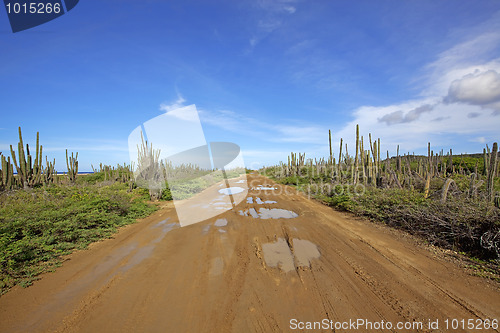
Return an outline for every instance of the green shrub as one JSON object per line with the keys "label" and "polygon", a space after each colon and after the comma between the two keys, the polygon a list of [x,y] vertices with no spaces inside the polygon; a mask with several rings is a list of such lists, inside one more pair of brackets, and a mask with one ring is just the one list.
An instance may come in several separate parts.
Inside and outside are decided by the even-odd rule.
{"label": "green shrub", "polygon": [[2,292],[17,283],[28,285],[40,273],[58,264],[60,256],[68,253],[77,248],[84,248],[92,242],[111,236],[119,226],[135,222],[136,219],[150,214],[158,208],[145,202],[150,198],[141,194],[140,188],[128,193],[128,185],[115,183],[109,186],[90,185],[54,186],[0,193],[0,284]]}

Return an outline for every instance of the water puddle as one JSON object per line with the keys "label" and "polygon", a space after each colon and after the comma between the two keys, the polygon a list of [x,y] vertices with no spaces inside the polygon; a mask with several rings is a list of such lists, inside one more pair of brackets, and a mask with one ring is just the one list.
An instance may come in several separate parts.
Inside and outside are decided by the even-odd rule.
{"label": "water puddle", "polygon": [[277,267],[286,273],[295,269],[294,264],[293,257],[289,247],[287,243],[284,238],[279,238],[275,243],[271,243],[263,244],[262,248],[266,265],[272,267]]}
{"label": "water puddle", "polygon": [[297,266],[310,267],[311,260],[321,257],[317,245],[307,240],[303,240],[294,238],[292,242]]}
{"label": "water puddle", "polygon": [[294,218],[298,217],[298,214],[292,211],[283,209],[274,208],[272,209],[260,208],[259,210],[259,214],[262,219],[268,219],[289,218]]}
{"label": "water puddle", "polygon": [[244,190],[246,189],[239,187],[228,187],[230,188],[226,188],[218,190],[219,193],[226,195],[232,195],[246,191]]}
{"label": "water puddle", "polygon": [[141,263],[142,261],[150,256],[155,246],[151,245],[140,248],[127,262],[127,264],[120,268],[120,272],[126,272],[131,268]]}
{"label": "water puddle", "polygon": [[273,204],[278,202],[271,200],[262,201],[259,197],[258,197],[256,197],[256,203],[259,204]]}
{"label": "water puddle", "polygon": [[[116,272],[111,271],[136,248],[138,244],[134,243],[129,245],[118,248],[105,258],[103,262],[101,262],[93,267],[90,273],[68,285],[68,286],[57,293],[52,295],[50,299],[46,300],[46,305],[41,308],[37,312],[32,314],[28,320],[23,323],[23,329],[20,331],[35,331],[35,328],[38,328],[38,324],[45,318],[46,313],[58,311],[62,308],[67,307],[73,300],[93,283],[100,279],[104,279],[104,281],[100,283],[98,287],[105,285],[115,276]],[[108,278],[104,278],[108,274]]]}
{"label": "water puddle", "polygon": [[[255,197],[255,203],[258,204],[273,204],[278,202],[271,200],[262,201],[259,197]],[[254,202],[253,197],[247,197],[247,203],[249,204],[253,204]]]}
{"label": "water puddle", "polygon": [[254,218],[259,218],[259,214],[256,212],[255,208],[250,208],[249,211],[250,215]]}
{"label": "water puddle", "polygon": [[266,265],[270,267],[277,267],[285,273],[293,270],[297,267],[310,267],[311,263],[311,260],[319,258],[320,254],[317,245],[307,240],[303,240],[295,238],[292,240],[293,254],[288,244],[284,238],[278,238],[277,242],[262,244],[262,248]]}
{"label": "water puddle", "polygon": [[234,182],[238,184],[238,183],[242,184],[240,183],[246,183],[246,180],[240,180],[236,182]]}
{"label": "water puddle", "polygon": [[221,275],[223,271],[224,263],[222,258],[221,257],[217,257],[211,260],[211,266],[209,272],[209,274],[211,277]]}
{"label": "water puddle", "polygon": [[223,218],[221,219],[217,219],[214,224],[215,226],[220,227],[227,226],[228,222],[227,219]]}
{"label": "water puddle", "polygon": [[206,225],[202,230],[202,234],[207,234],[210,228],[210,225]]}
{"label": "water puddle", "polygon": [[258,187],[252,187],[252,190],[276,190],[279,188],[275,187],[271,187],[267,185],[266,186],[260,185],[256,186]]}
{"label": "water puddle", "polygon": [[165,224],[171,219],[169,218],[166,219],[161,221],[152,226],[151,228],[161,228],[161,232],[160,236],[153,240],[152,243],[157,243],[162,240],[167,233],[174,229],[178,227],[180,225],[177,223],[173,223]]}
{"label": "water puddle", "polygon": [[226,230],[222,229],[218,229],[219,233],[226,233]]}
{"label": "water puddle", "polygon": [[153,228],[158,227],[165,224],[169,219],[170,221],[170,218],[168,218],[166,219],[161,221],[157,223],[153,226]]}
{"label": "water puddle", "polygon": [[270,209],[264,208],[259,208],[259,212],[256,211],[255,208],[250,208],[250,209],[238,211],[239,215],[244,216],[249,216],[249,214],[254,218],[269,219],[290,218],[294,218],[298,217],[298,214],[292,211],[283,209],[275,208]]}

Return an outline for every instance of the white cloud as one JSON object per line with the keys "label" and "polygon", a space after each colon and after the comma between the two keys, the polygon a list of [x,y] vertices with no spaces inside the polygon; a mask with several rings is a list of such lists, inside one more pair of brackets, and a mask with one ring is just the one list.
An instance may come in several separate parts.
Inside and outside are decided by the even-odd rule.
{"label": "white cloud", "polygon": [[[350,122],[339,132],[335,134],[336,139],[342,137],[349,145],[350,152],[354,149],[356,124],[360,125],[361,134],[365,136],[365,147],[369,147],[367,140],[368,131],[372,132],[372,139],[380,137],[383,151],[388,150],[394,154],[398,143],[403,151],[424,150],[427,142],[431,142],[434,146],[438,144],[442,146],[453,146],[459,144],[463,144],[467,137],[481,135],[492,140],[498,140],[498,128],[500,128],[500,117],[495,117],[483,112],[481,117],[469,117],[471,113],[481,112],[481,107],[465,104],[453,104],[437,103],[430,112],[421,113],[419,118],[410,122],[400,122],[392,125],[379,121],[385,116],[401,112],[401,116],[411,111],[429,104],[430,100],[415,100],[398,104],[381,107],[367,106],[358,108],[354,113],[354,120]],[[461,136],[461,142],[456,142],[449,138]]]}
{"label": "white cloud", "polygon": [[468,35],[464,36],[462,41],[437,55],[435,60],[423,68],[425,74],[419,78],[424,80],[422,92],[422,96],[434,96],[439,95],[443,96],[447,95],[450,85],[450,83],[476,71],[483,72],[490,70],[495,70],[500,73],[500,39],[500,11],[492,15],[491,19],[476,27],[469,29]]}
{"label": "white cloud", "polygon": [[432,111],[434,107],[433,105],[425,104],[409,111],[405,114],[400,110],[389,113],[378,119],[379,122],[384,122],[389,125],[412,122],[418,120],[421,114]]}
{"label": "white cloud", "polygon": [[[353,119],[336,135],[345,139],[353,150],[356,123],[360,125],[361,133],[372,132],[372,138],[379,136],[382,140],[382,149],[394,152],[398,143],[403,151],[424,150],[428,141],[435,145],[448,146],[463,146],[467,141],[481,143],[499,139],[500,117],[494,116],[500,114],[500,58],[497,52],[500,48],[500,25],[497,19],[485,23],[482,31],[445,51],[438,54],[435,61],[422,68],[424,75],[420,77],[420,98],[385,106],[363,106],[353,112]],[[491,108],[494,112],[484,112]],[[455,138],[461,138],[458,143]]]}
{"label": "white cloud", "polygon": [[481,72],[477,71],[473,73],[465,75],[461,79],[453,81],[450,85],[446,101],[451,103],[456,102],[460,102],[475,105],[480,105],[482,106],[494,103],[500,101],[500,74],[494,70],[489,70],[485,72]]}
{"label": "white cloud", "polygon": [[159,109],[162,111],[168,112],[179,108],[184,107],[184,103],[187,101],[179,94],[178,93],[177,100],[170,104],[162,103],[160,105]]}

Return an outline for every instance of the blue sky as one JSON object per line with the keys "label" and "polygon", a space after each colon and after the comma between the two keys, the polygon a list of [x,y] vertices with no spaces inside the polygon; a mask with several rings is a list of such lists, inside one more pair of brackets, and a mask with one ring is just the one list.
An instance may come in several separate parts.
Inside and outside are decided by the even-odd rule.
{"label": "blue sky", "polygon": [[305,152],[310,157],[326,156],[328,149],[328,129],[332,129],[335,153],[341,136],[348,142],[350,152],[357,122],[364,136],[381,137],[382,149],[394,154],[398,143],[403,151],[425,153],[428,140],[436,150],[453,148],[454,152],[480,152],[485,145],[499,140],[500,116],[500,3],[496,1],[294,1],[180,1],[82,0],[72,11],[46,24],[13,35],[4,9],[0,10],[0,151],[7,155],[9,144],[17,145],[17,127],[22,126],[24,141],[33,144],[38,130],[47,157],[56,158],[57,170],[65,170],[64,150],[79,151],[80,170],[90,170],[90,164],[128,162],[128,136],[134,128],[176,106],[197,104],[207,141],[228,141],[241,145],[246,165],[254,168],[284,160],[290,151]]}

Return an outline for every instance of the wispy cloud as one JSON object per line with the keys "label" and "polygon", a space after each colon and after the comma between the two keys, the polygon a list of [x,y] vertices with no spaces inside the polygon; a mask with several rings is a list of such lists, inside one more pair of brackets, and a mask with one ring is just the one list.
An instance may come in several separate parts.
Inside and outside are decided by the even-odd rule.
{"label": "wispy cloud", "polygon": [[295,13],[297,9],[296,5],[299,1],[295,0],[260,0],[255,3],[257,10],[258,18],[249,40],[250,49],[246,52],[251,52],[256,45],[269,35],[282,26],[283,22],[286,17]]}
{"label": "wispy cloud", "polygon": [[168,112],[182,107],[186,105],[183,104],[187,101],[182,97],[182,95],[178,93],[177,95],[177,99],[173,102],[169,103],[163,102],[165,103],[161,103],[159,108],[161,111]]}
{"label": "wispy cloud", "polygon": [[312,125],[294,125],[292,121],[274,124],[262,121],[249,117],[241,115],[235,112],[226,110],[216,111],[209,111],[204,109],[200,111],[200,116],[203,123],[218,127],[225,130],[242,135],[246,135],[257,138],[265,142],[289,143],[293,142],[314,144],[318,144],[324,141],[324,137],[325,129],[320,126]]}
{"label": "wispy cloud", "polygon": [[411,110],[406,113],[400,110],[389,113],[378,119],[379,122],[384,122],[388,125],[398,124],[405,123],[414,122],[420,118],[421,114],[432,111],[433,105],[426,104]]}
{"label": "wispy cloud", "polygon": [[482,143],[492,140],[498,140],[498,128],[500,128],[500,117],[496,117],[500,112],[500,59],[495,51],[500,49],[500,30],[487,30],[500,25],[496,22],[488,22],[484,24],[488,29],[468,38],[436,56],[436,60],[423,67],[424,79],[421,85],[420,98],[385,106],[363,106],[353,112],[354,119],[348,123],[338,134],[351,143],[353,142],[355,125],[359,124],[362,131],[371,131],[375,137],[381,137],[386,149],[393,150],[397,144],[401,144],[403,150],[423,149],[428,141],[435,142],[445,145],[453,143],[450,138],[459,136],[462,141]]}

